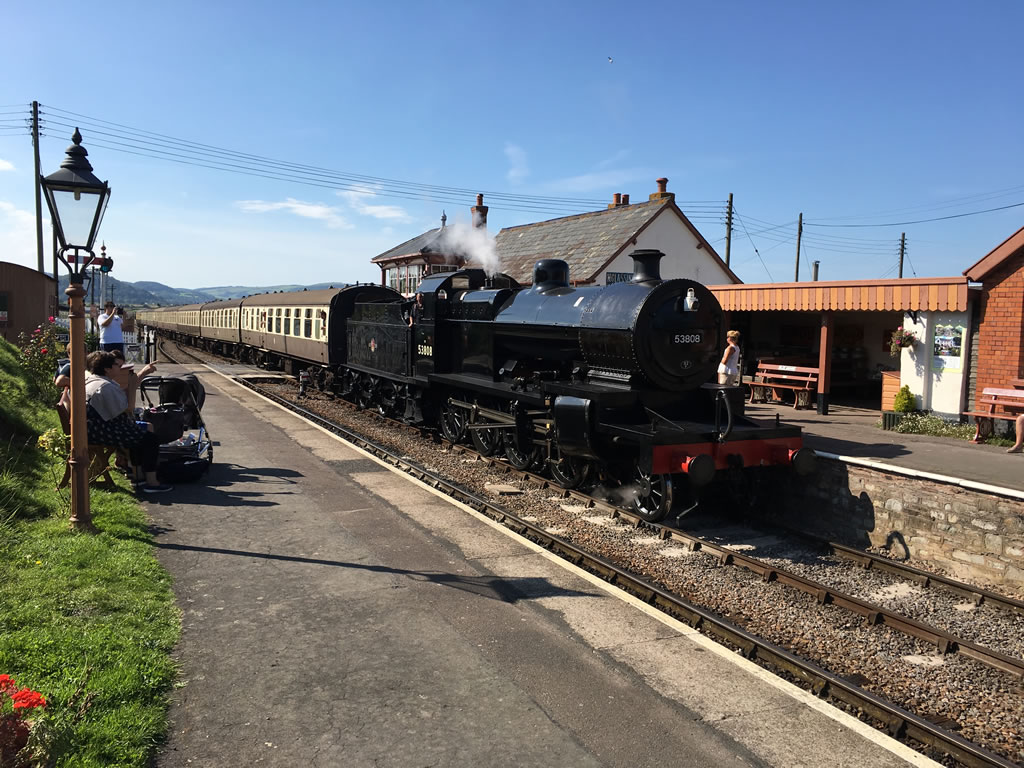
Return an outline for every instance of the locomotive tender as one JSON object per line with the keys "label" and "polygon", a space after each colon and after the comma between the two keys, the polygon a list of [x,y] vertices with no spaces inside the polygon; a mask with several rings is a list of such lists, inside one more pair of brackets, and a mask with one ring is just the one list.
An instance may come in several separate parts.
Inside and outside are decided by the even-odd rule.
{"label": "locomotive tender", "polygon": [[724,339],[722,308],[707,287],[687,279],[660,280],[661,251],[637,250],[632,281],[600,287],[571,287],[566,262],[547,258],[535,264],[532,286],[524,288],[510,277],[473,268],[427,276],[421,283],[422,307],[410,327],[410,303],[391,288],[363,283],[325,290],[264,294],[232,300],[138,312],[140,323],[165,335],[272,369],[307,370],[316,385],[411,423],[435,424],[453,442],[471,441],[484,456],[502,453],[510,464],[523,470],[544,464],[561,487],[578,487],[597,473],[602,486],[623,486],[636,514],[652,522],[666,517],[680,492],[692,498],[720,475],[769,467],[788,468],[804,475],[814,467],[814,453],[803,447],[800,427],[756,422],[744,416],[743,389],[712,384]]}

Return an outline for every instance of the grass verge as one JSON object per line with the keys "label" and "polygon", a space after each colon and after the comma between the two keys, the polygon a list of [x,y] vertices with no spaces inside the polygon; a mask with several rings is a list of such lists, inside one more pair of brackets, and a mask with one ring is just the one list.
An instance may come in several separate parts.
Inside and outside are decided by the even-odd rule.
{"label": "grass verge", "polygon": [[168,575],[156,561],[145,516],[126,483],[116,491],[90,490],[91,506],[97,534],[76,533],[68,527],[69,496],[53,490],[63,471],[63,461],[38,445],[38,436],[59,426],[54,412],[41,400],[19,364],[18,350],[0,339],[0,671],[44,695],[48,703],[32,728],[37,764],[77,766],[146,766],[166,731],[167,697],[177,674],[170,655],[180,633],[180,619]]}

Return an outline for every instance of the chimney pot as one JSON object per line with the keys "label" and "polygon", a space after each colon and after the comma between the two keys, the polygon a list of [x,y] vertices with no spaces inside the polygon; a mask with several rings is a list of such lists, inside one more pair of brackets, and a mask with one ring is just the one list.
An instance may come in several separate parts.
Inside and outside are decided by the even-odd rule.
{"label": "chimney pot", "polygon": [[471,207],[471,218],[474,228],[479,228],[486,229],[487,221],[488,206],[483,205],[483,194],[477,194],[477,202],[476,206]]}
{"label": "chimney pot", "polygon": [[613,193],[613,202],[607,206],[610,208],[614,208],[618,207],[621,203],[621,193]]}
{"label": "chimney pot", "polygon": [[625,206],[625,205],[629,205],[629,198],[630,198],[629,194],[623,194],[621,200],[621,204]]}
{"label": "chimney pot", "polygon": [[667,188],[668,178],[663,177],[655,180],[658,186],[658,191],[649,195],[649,200],[653,201],[657,200],[670,199],[670,200],[674,199],[674,193],[667,192]]}

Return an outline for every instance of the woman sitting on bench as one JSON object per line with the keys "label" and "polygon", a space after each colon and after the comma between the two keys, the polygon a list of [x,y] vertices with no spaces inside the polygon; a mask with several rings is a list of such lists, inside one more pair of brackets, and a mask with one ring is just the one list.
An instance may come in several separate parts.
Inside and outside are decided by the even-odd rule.
{"label": "woman sitting on bench", "polygon": [[118,361],[110,352],[92,352],[86,359],[87,376],[86,381],[87,424],[88,440],[90,444],[111,445],[130,451],[134,464],[141,467],[146,476],[142,491],[149,493],[159,493],[172,490],[171,486],[159,484],[156,474],[160,443],[156,435],[136,423],[128,409],[129,398],[118,382],[113,377]]}

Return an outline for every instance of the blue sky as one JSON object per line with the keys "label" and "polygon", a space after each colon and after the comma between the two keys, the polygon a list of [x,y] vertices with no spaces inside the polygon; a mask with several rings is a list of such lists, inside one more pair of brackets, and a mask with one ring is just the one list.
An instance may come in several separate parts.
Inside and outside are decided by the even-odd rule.
{"label": "blue sky", "polygon": [[[1024,224],[1024,207],[930,223],[846,228],[819,225],[898,223],[1024,203],[1024,109],[1019,42],[1024,6],[1021,2],[777,3],[601,2],[285,3],[256,1],[247,3],[15,3],[6,8],[0,72],[0,259],[36,265],[31,142],[23,126],[32,99],[43,104],[42,173],[56,171],[76,124],[97,172],[114,190],[101,233],[120,280],[154,280],[181,287],[380,279],[369,258],[436,225],[443,208],[451,221],[466,220],[476,191],[546,198],[514,207],[488,196],[490,230],[598,208],[620,191],[644,201],[661,175],[704,235],[724,255],[724,201],[733,192],[738,219],[732,249],[732,267],[746,283],[792,280],[797,213],[805,217],[803,278],[819,259],[822,279],[894,276],[900,231],[908,233],[906,276],[957,275]],[[243,175],[159,159],[156,134],[211,148],[207,158],[225,160],[222,150],[288,162],[290,179]],[[398,181],[339,183],[311,168]]]}

